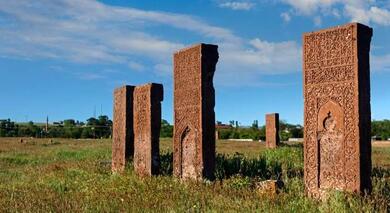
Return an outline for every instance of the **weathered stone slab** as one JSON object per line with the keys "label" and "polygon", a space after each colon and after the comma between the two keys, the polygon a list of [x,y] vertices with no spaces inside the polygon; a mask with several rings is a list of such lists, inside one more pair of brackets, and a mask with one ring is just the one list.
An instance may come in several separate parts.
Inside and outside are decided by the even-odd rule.
{"label": "weathered stone slab", "polygon": [[275,195],[279,193],[282,188],[283,188],[284,184],[282,181],[278,180],[265,180],[267,181],[262,181],[255,184],[255,189],[256,187],[257,192],[260,196],[275,197]]}
{"label": "weathered stone slab", "polygon": [[134,86],[125,86],[115,89],[114,94],[113,132],[112,155],[112,172],[120,172],[124,171],[126,164],[127,159],[132,157],[134,153],[134,144],[133,121],[133,94]]}
{"label": "weathered stone slab", "polygon": [[163,85],[154,83],[136,87],[134,91],[134,164],[134,168],[137,175],[142,177],[155,175],[159,173],[160,160],[159,153],[159,141],[161,125],[161,102],[163,99]]}
{"label": "weathered stone slab", "polygon": [[278,147],[280,142],[279,133],[279,115],[278,113],[274,113],[272,114],[267,114],[266,117],[266,147],[269,148],[276,148]]}
{"label": "weathered stone slab", "polygon": [[354,192],[361,192],[371,189],[371,161],[370,122],[371,118],[370,107],[370,80],[369,55],[372,29],[361,24],[354,23],[346,25],[311,33],[304,34],[303,39],[304,50],[303,54],[304,68],[304,135],[305,139],[304,143],[305,183],[306,191],[310,196],[321,198],[329,190],[333,189]]}
{"label": "weathered stone slab", "polygon": [[182,179],[200,180],[204,178],[213,179],[215,167],[215,114],[214,110],[215,102],[215,93],[213,85],[213,78],[219,56],[218,53],[218,45],[200,44],[179,51],[174,54],[174,153],[174,175]]}

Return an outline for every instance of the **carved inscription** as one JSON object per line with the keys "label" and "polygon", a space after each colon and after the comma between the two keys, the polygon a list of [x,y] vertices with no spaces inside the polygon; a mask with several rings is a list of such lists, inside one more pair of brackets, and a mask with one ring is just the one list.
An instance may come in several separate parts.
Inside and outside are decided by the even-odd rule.
{"label": "carved inscription", "polygon": [[279,136],[279,114],[277,113],[273,113],[275,114],[267,114],[266,117],[266,144],[267,148],[275,148],[279,145],[280,141]]}
{"label": "carved inscription", "polygon": [[[363,159],[369,162],[363,170],[369,173],[370,167],[370,156],[366,150],[370,149],[369,137],[363,135],[370,131],[368,121],[370,116],[369,89],[369,67],[361,65],[368,62],[368,57],[370,41],[372,33],[372,29],[358,23],[312,33],[304,34],[304,84],[305,108],[304,131],[305,141],[304,145],[305,161],[305,186],[308,194],[314,197],[322,197],[326,190],[333,189],[352,191],[362,191],[370,188],[370,180],[361,180],[362,173],[360,165]],[[363,75],[365,79],[361,80]]]}
{"label": "carved inscription", "polygon": [[126,164],[127,159],[132,157],[134,152],[134,146],[133,123],[133,94],[134,86],[125,86],[120,88],[119,88],[114,91],[114,105],[113,132],[112,155],[112,172],[120,172],[124,171]]}
{"label": "carved inscription", "polygon": [[215,115],[214,111],[215,97],[213,83],[213,77],[218,57],[217,46],[213,45],[200,44],[192,47],[181,50],[174,54],[174,151],[174,175],[180,178],[196,180],[204,178],[213,178],[215,159]]}
{"label": "carved inscription", "polygon": [[141,177],[154,175],[158,173],[160,161],[159,160],[159,140],[161,121],[161,102],[163,99],[163,87],[159,84],[148,84],[141,86],[137,86],[134,91],[134,131],[135,143],[134,158],[134,168],[136,173]]}

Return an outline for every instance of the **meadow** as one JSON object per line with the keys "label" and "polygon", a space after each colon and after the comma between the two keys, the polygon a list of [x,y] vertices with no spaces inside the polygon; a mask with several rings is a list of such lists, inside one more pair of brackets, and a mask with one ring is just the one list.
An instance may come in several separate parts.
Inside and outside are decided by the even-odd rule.
{"label": "meadow", "polygon": [[[216,181],[206,181],[199,183],[183,183],[172,177],[172,154],[171,139],[161,139],[161,155],[162,167],[160,176],[142,179],[135,176],[130,162],[123,175],[113,175],[110,170],[111,150],[111,140],[34,139],[26,139],[21,144],[19,138],[0,138],[0,212],[166,212],[388,212],[390,208],[390,142],[373,143],[373,190],[371,194],[363,196],[333,191],[327,201],[316,201],[305,196],[303,181],[303,150],[301,144],[286,144],[275,150],[267,150],[262,142],[241,142],[217,141],[217,158]],[[284,182],[284,186],[277,195],[261,194],[256,188],[256,183],[267,179],[279,179]]]}

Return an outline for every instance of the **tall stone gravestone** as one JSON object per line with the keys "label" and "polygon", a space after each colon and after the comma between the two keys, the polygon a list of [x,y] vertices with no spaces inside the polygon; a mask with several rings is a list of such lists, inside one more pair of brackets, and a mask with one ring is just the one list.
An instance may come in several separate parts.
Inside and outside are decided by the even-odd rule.
{"label": "tall stone gravestone", "polygon": [[328,190],[333,189],[354,192],[361,192],[371,189],[371,154],[370,131],[370,90],[369,55],[372,29],[359,23],[354,23],[346,25],[311,33],[307,33],[303,35],[304,93],[304,162],[305,166],[304,171],[306,191],[310,196],[320,198],[324,196]]}
{"label": "tall stone gravestone", "polygon": [[174,54],[174,147],[174,175],[182,179],[200,180],[204,178],[213,179],[215,167],[215,114],[214,110],[215,102],[215,93],[213,85],[213,78],[219,56],[218,53],[218,45],[200,44],[179,51]]}
{"label": "tall stone gravestone", "polygon": [[278,113],[275,113],[271,114],[267,114],[266,117],[266,147],[269,148],[277,148],[277,145],[278,147],[280,142],[279,133],[279,115]]}
{"label": "tall stone gravestone", "polygon": [[163,84],[148,84],[141,86],[137,86],[134,91],[134,164],[134,168],[137,175],[142,177],[156,175],[159,171],[160,162],[159,153],[159,140],[161,124],[161,102],[163,99]]}
{"label": "tall stone gravestone", "polygon": [[115,89],[114,94],[113,131],[112,156],[112,172],[120,172],[124,171],[127,159],[132,157],[134,152],[134,144],[133,121],[133,96],[134,86],[125,86]]}

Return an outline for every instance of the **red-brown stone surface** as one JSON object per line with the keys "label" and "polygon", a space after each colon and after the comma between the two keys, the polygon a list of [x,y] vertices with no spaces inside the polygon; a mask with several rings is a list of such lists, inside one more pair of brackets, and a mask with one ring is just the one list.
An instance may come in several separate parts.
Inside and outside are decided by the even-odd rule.
{"label": "red-brown stone surface", "polygon": [[154,83],[141,86],[137,86],[134,91],[134,169],[137,175],[142,177],[156,175],[159,171],[160,162],[159,153],[159,140],[161,124],[161,102],[163,99],[163,85]]}
{"label": "red-brown stone surface", "polygon": [[114,94],[113,132],[112,155],[112,172],[120,172],[124,171],[127,159],[132,157],[134,152],[134,146],[133,123],[133,94],[134,86],[124,86],[119,88],[115,89]]}
{"label": "red-brown stone surface", "polygon": [[361,192],[371,189],[371,161],[370,122],[371,118],[370,107],[370,80],[369,55],[372,29],[361,24],[355,23],[311,33],[304,34],[303,39],[304,49],[303,53],[304,85],[304,140],[305,187],[308,194],[313,197],[323,197],[329,189],[333,189],[354,192]]}
{"label": "red-brown stone surface", "polygon": [[266,117],[266,147],[269,148],[277,148],[277,145],[278,147],[280,142],[279,133],[279,115],[278,113],[275,113],[271,114],[267,114]]}
{"label": "red-brown stone surface", "polygon": [[174,141],[173,145],[174,151],[174,175],[182,179],[200,180],[204,178],[210,179],[214,179],[215,161],[215,114],[214,110],[215,102],[215,93],[213,85],[213,78],[219,56],[218,53],[218,45],[200,44],[179,51],[174,54]]}

